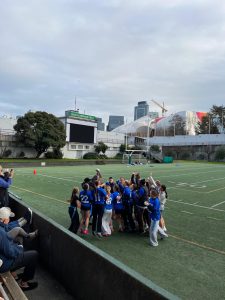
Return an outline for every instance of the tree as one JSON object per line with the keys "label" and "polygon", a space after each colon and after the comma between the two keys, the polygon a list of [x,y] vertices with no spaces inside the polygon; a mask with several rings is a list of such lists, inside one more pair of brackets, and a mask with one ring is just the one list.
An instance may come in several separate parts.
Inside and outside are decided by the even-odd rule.
{"label": "tree", "polygon": [[186,133],[186,121],[180,115],[176,114],[175,114],[170,121],[169,120],[170,125],[167,130],[167,132],[170,134],[167,134],[171,136],[180,135],[185,135]]}
{"label": "tree", "polygon": [[201,122],[198,122],[198,125],[196,130],[198,134],[218,134],[219,132],[217,124],[215,119],[212,114],[208,113],[208,115],[203,117]]}
{"label": "tree", "polygon": [[159,145],[152,145],[150,148],[151,151],[156,152],[161,152]]}
{"label": "tree", "polygon": [[199,134],[215,134],[222,133],[224,132],[225,122],[225,107],[213,105],[212,107],[206,116],[203,117],[201,122],[198,122],[198,124],[196,128],[196,133]]}
{"label": "tree", "polygon": [[105,153],[108,148],[108,146],[102,142],[99,142],[98,144],[94,146],[95,150],[95,152],[99,154],[101,151],[104,155]]}
{"label": "tree", "polygon": [[38,112],[27,112],[24,116],[19,118],[14,128],[16,132],[16,136],[17,140],[27,146],[31,147],[35,149],[37,153],[38,158],[42,153],[46,152],[49,147],[52,147],[54,151],[54,149],[58,149],[62,147],[66,144],[66,134],[64,126],[62,122],[56,117],[52,114],[48,114],[47,112],[36,111]]}
{"label": "tree", "polygon": [[225,158],[225,147],[221,146],[223,147],[218,148],[215,153],[215,158],[217,161],[224,160]]}
{"label": "tree", "polygon": [[225,107],[221,106],[219,106],[213,105],[211,109],[210,108],[210,112],[214,119],[214,121],[218,128],[218,133],[221,132],[223,133],[224,132],[225,120]]}
{"label": "tree", "polygon": [[126,145],[125,144],[121,144],[119,150],[120,153],[124,153],[126,150]]}

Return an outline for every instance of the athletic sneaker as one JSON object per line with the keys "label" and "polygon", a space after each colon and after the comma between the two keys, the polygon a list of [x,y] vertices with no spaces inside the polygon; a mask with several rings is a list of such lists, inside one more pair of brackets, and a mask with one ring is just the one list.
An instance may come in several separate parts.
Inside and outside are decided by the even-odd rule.
{"label": "athletic sneaker", "polygon": [[29,233],[29,234],[28,238],[32,240],[33,239],[37,237],[38,235],[38,230],[34,230],[36,231]]}
{"label": "athletic sneaker", "polygon": [[25,218],[27,220],[27,224],[31,225],[32,221],[32,213],[33,213],[31,209],[29,208],[27,208],[27,210],[24,216],[24,220]]}
{"label": "athletic sneaker", "polygon": [[161,238],[162,241],[163,239],[169,237],[167,236],[169,235],[164,232],[163,236],[162,234],[160,234]]}
{"label": "athletic sneaker", "polygon": [[26,291],[34,289],[38,287],[38,283],[36,282],[27,282],[23,284],[21,283],[23,282],[19,282],[19,284],[20,288],[24,291]]}
{"label": "athletic sneaker", "polygon": [[88,230],[86,228],[85,231],[84,229],[82,233],[85,235],[89,234],[88,233]]}
{"label": "athletic sneaker", "polygon": [[97,237],[102,238],[103,237],[101,233],[102,232],[97,232]]}

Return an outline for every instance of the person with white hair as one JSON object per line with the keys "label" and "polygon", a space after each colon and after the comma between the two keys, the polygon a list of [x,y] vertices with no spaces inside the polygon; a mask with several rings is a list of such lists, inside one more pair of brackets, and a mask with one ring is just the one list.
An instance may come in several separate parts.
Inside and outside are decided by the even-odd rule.
{"label": "person with white hair", "polygon": [[14,227],[10,229],[11,228],[6,225],[8,225],[10,221],[10,217],[14,217],[15,215],[11,210],[9,207],[3,207],[1,208],[0,209],[0,227],[4,229],[7,233],[8,237],[12,239],[14,241],[22,245],[23,245],[23,239],[32,239],[36,237],[38,233],[37,229],[35,232],[27,233],[24,229],[19,226],[14,226]]}
{"label": "person with white hair", "polygon": [[[14,271],[23,267],[24,267],[23,272],[20,277],[18,283],[22,290],[27,291],[25,290],[30,290],[35,288],[38,286],[38,282],[29,282],[33,279],[35,272],[38,254],[37,251],[33,250],[25,251],[23,246],[14,241],[4,229],[3,227],[0,227],[0,259],[3,262],[0,268],[0,272],[3,273],[9,271]],[[9,222],[10,217],[15,215],[10,211],[12,210],[5,208],[1,208],[0,217],[3,222]]]}

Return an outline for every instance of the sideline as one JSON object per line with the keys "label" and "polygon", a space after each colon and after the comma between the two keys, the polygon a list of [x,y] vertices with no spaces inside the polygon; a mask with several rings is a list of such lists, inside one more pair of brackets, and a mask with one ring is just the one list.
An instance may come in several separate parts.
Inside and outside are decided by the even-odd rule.
{"label": "sideline", "polygon": [[60,203],[67,204],[68,206],[68,202],[55,198],[45,195],[35,192],[33,192],[33,191],[22,188],[12,185],[11,187],[17,189],[30,193],[46,198],[57,201],[58,202],[62,202]]}
{"label": "sideline", "polygon": [[199,243],[188,240],[185,239],[174,235],[169,234],[169,237],[173,237],[174,239],[179,240],[192,245],[197,246],[203,249],[207,250],[223,255],[225,255],[225,251],[220,250],[210,247],[200,244]]}

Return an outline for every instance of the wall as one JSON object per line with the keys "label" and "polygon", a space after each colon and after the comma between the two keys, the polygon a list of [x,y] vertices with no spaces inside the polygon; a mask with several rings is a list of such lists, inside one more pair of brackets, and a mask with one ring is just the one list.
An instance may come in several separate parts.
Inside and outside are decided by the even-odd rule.
{"label": "wall", "polygon": [[[73,234],[52,220],[37,212],[34,212],[34,227],[39,229],[39,234],[38,249],[41,261],[48,270],[50,270],[66,289],[70,293],[78,300],[105,300],[103,299],[111,300],[120,299],[118,300],[165,299],[179,299],[153,283],[97,248],[93,246],[79,237]],[[25,208],[24,204],[11,196],[12,210],[19,216],[23,215]]]}
{"label": "wall", "polygon": [[202,134],[200,135],[193,136],[185,135],[180,135],[168,137],[168,136],[164,137],[164,136],[157,137],[157,136],[147,139],[147,144],[151,146],[152,145],[174,146],[178,146],[197,145],[225,145],[225,134]]}

